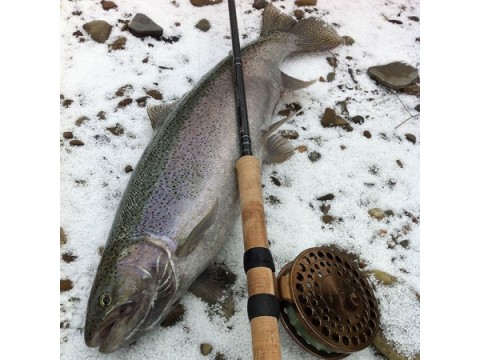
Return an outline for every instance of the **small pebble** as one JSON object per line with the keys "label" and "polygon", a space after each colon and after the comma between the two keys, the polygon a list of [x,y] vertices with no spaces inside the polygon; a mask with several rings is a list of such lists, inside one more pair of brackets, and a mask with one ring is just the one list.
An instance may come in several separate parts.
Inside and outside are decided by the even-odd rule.
{"label": "small pebble", "polygon": [[330,215],[324,215],[322,216],[322,220],[325,224],[329,224],[333,222],[334,220],[334,218]]}
{"label": "small pebble", "polygon": [[272,205],[277,205],[281,203],[281,202],[277,197],[273,195],[269,195],[266,199],[267,202]]}
{"label": "small pebble", "polygon": [[62,254],[62,260],[67,263],[70,263],[76,260],[77,258],[77,256],[76,256],[71,253],[66,253]]}
{"label": "small pebble", "polygon": [[298,152],[303,153],[307,151],[308,151],[308,147],[304,145],[301,145],[295,148]]}
{"label": "small pebble", "polygon": [[401,168],[403,168],[403,164],[400,160],[396,160],[397,165]]}
{"label": "small pebble", "polygon": [[148,63],[149,59],[148,55],[147,57],[142,60],[142,63]]}
{"label": "small pebble", "polygon": [[402,240],[399,244],[404,248],[408,249],[410,244],[410,241],[408,240]]}
{"label": "small pebble", "polygon": [[358,124],[363,124],[364,122],[364,117],[359,115],[352,117],[351,120],[353,123]]}
{"label": "small pebble", "polygon": [[70,99],[65,99],[62,103],[63,106],[67,108],[71,105],[74,101]]}
{"label": "small pebble", "polygon": [[190,0],[191,4],[198,7],[212,5],[217,4],[223,1],[224,0]]}
{"label": "small pebble", "polygon": [[256,9],[261,9],[265,8],[268,3],[266,0],[255,0],[252,6]]}
{"label": "small pebble", "polygon": [[114,2],[110,1],[102,0],[101,3],[103,9],[108,11],[108,10],[112,9],[117,8],[117,6]]}
{"label": "small pebble", "polygon": [[321,158],[321,154],[316,151],[312,151],[314,152],[309,153],[308,157],[311,162],[315,162]]}
{"label": "small pebble", "polygon": [[410,16],[407,18],[413,21],[419,22],[420,21],[419,17],[415,16]]}
{"label": "small pebble", "polygon": [[294,10],[294,16],[295,16],[297,20],[302,20],[300,19],[304,18],[304,12],[302,10],[298,9],[296,10]]}
{"label": "small pebble", "polygon": [[61,226],[60,228],[60,244],[61,246],[66,244],[67,242],[67,238],[64,230]]}
{"label": "small pebble", "polygon": [[114,127],[107,127],[106,129],[114,135],[117,136],[124,134],[124,129],[121,125],[117,123]]}
{"label": "small pebble", "polygon": [[109,50],[121,50],[125,49],[125,45],[127,41],[127,38],[123,36],[120,36],[113,42],[108,45]]}
{"label": "small pebble", "polygon": [[378,208],[373,208],[368,211],[368,212],[370,216],[378,220],[382,220],[385,216],[385,215],[384,211]]}
{"label": "small pebble", "polygon": [[395,215],[393,211],[391,210],[387,210],[383,213],[385,213],[385,215],[391,217],[389,216],[393,216]]}
{"label": "small pebble", "polygon": [[75,122],[75,125],[78,126],[80,126],[84,124],[85,122],[90,120],[89,118],[85,116],[83,116],[79,117]]}
{"label": "small pebble", "polygon": [[124,170],[126,172],[124,173],[129,173],[133,171],[133,167],[131,165],[127,165]]}
{"label": "small pebble", "polygon": [[336,197],[333,195],[335,194],[329,193],[325,195],[317,198],[317,200],[322,201],[327,201],[332,200]]}
{"label": "small pebble", "polygon": [[227,360],[226,356],[223,353],[217,352],[215,356],[214,360]]}
{"label": "small pebble", "polygon": [[71,280],[67,279],[61,279],[60,282],[60,292],[65,292],[71,290],[73,288],[73,284]]}
{"label": "small pebble", "polygon": [[416,138],[413,134],[407,133],[406,135],[405,133],[405,138],[410,142],[414,144],[416,144]]}
{"label": "small pebble", "polygon": [[337,67],[338,63],[338,61],[336,57],[327,57],[326,59],[329,64],[330,65],[335,68]]}
{"label": "small pebble", "polygon": [[335,78],[335,72],[330,72],[327,76],[327,82],[332,82]]}
{"label": "small pebble", "polygon": [[118,89],[115,93],[116,96],[118,97],[122,97],[126,94],[124,93],[129,93],[132,89],[133,91],[133,86],[131,84],[127,84]]}
{"label": "small pebble", "polygon": [[368,131],[364,131],[363,133],[363,137],[364,136],[369,139],[372,137],[371,133]]}
{"label": "small pebble", "polygon": [[420,104],[416,105],[414,109],[418,112],[420,112]]}
{"label": "small pebble", "polygon": [[163,99],[163,95],[157,90],[154,90],[154,89],[146,92],[147,94],[156,100],[161,100]]}
{"label": "small pebble", "polygon": [[150,97],[148,96],[145,96],[138,98],[134,101],[136,101],[138,106],[141,107],[145,107],[148,99]]}
{"label": "small pebble", "polygon": [[320,206],[320,210],[325,214],[327,214],[331,208],[331,205],[329,204],[323,204]]}
{"label": "small pebble", "polygon": [[298,139],[299,135],[297,131],[293,130],[282,130],[281,132],[280,130],[280,135],[285,138],[291,140]]}
{"label": "small pebble", "polygon": [[204,32],[206,32],[211,28],[211,24],[210,23],[207,19],[203,18],[195,25],[195,27]]}
{"label": "small pebble", "polygon": [[131,98],[127,98],[123,100],[118,103],[118,107],[121,108],[123,108],[131,104],[133,100]]}
{"label": "small pebble", "polygon": [[355,42],[353,38],[349,36],[342,36],[342,37],[344,40],[345,44],[349,46],[354,44],[354,42]]}
{"label": "small pebble", "polygon": [[99,120],[104,120],[106,119],[106,115],[105,111],[101,111],[96,114],[98,115],[96,115]]}
{"label": "small pebble", "polygon": [[202,343],[200,346],[200,348],[202,355],[206,356],[212,352],[213,348],[214,347],[210,344],[206,343]]}
{"label": "small pebble", "polygon": [[281,183],[276,177],[272,176],[270,177],[271,181],[275,184],[273,185],[280,186],[281,186]]}
{"label": "small pebble", "polygon": [[72,146],[83,146],[84,144],[84,142],[80,140],[76,139],[74,140],[72,140],[68,143]]}
{"label": "small pebble", "polygon": [[300,6],[315,6],[317,4],[317,0],[296,0],[295,3],[295,5]]}
{"label": "small pebble", "polygon": [[73,133],[68,131],[69,132],[64,132],[63,135],[64,138],[67,139],[72,139],[73,137]]}

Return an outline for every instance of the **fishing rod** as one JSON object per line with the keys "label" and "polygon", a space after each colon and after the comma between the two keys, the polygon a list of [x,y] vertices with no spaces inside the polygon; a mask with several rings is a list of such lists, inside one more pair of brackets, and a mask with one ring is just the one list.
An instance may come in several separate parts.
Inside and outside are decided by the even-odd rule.
{"label": "fishing rod", "polygon": [[281,354],[278,321],[280,309],[278,299],[275,294],[275,270],[272,255],[269,249],[265,220],[261,182],[261,170],[259,160],[253,156],[252,147],[249,130],[246,98],[237,21],[234,0],[228,0],[231,33],[233,52],[233,63],[235,78],[237,117],[239,123],[241,156],[236,165],[239,186],[244,244],[244,269],[247,275],[248,295],[247,311],[251,326],[251,333],[253,356],[253,360],[281,360]]}

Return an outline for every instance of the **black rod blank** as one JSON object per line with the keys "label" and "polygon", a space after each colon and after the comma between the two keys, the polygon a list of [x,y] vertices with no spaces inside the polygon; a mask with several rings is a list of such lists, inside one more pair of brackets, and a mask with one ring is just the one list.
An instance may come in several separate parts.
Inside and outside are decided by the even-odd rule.
{"label": "black rod blank", "polygon": [[237,21],[234,0],[228,0],[231,33],[233,53],[233,60],[235,79],[236,100],[237,112],[237,118],[239,123],[241,156],[249,155],[253,155],[249,129],[247,108],[242,63]]}

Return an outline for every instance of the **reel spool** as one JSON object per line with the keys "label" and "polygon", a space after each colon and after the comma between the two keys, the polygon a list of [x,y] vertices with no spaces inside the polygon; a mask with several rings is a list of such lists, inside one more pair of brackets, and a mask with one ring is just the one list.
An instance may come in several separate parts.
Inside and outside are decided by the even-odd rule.
{"label": "reel spool", "polygon": [[379,327],[379,314],[377,302],[372,287],[358,269],[345,255],[327,248],[314,247],[306,250],[299,254],[295,260],[283,267],[277,278],[277,284],[280,301],[280,316],[287,331],[302,347],[312,354],[324,359],[342,359],[354,352],[359,351],[369,346],[373,341]]}

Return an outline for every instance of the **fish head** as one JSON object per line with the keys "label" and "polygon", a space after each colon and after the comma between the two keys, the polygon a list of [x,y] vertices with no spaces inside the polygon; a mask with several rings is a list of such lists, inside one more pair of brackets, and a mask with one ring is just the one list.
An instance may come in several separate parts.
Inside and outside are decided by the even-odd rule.
{"label": "fish head", "polygon": [[90,347],[99,347],[100,353],[110,353],[125,345],[132,343],[144,329],[145,325],[154,322],[153,316],[163,313],[176,291],[175,277],[169,253],[166,249],[146,239],[133,242],[121,251],[115,251],[115,247],[107,247],[102,257],[89,299],[85,327],[85,343]]}

